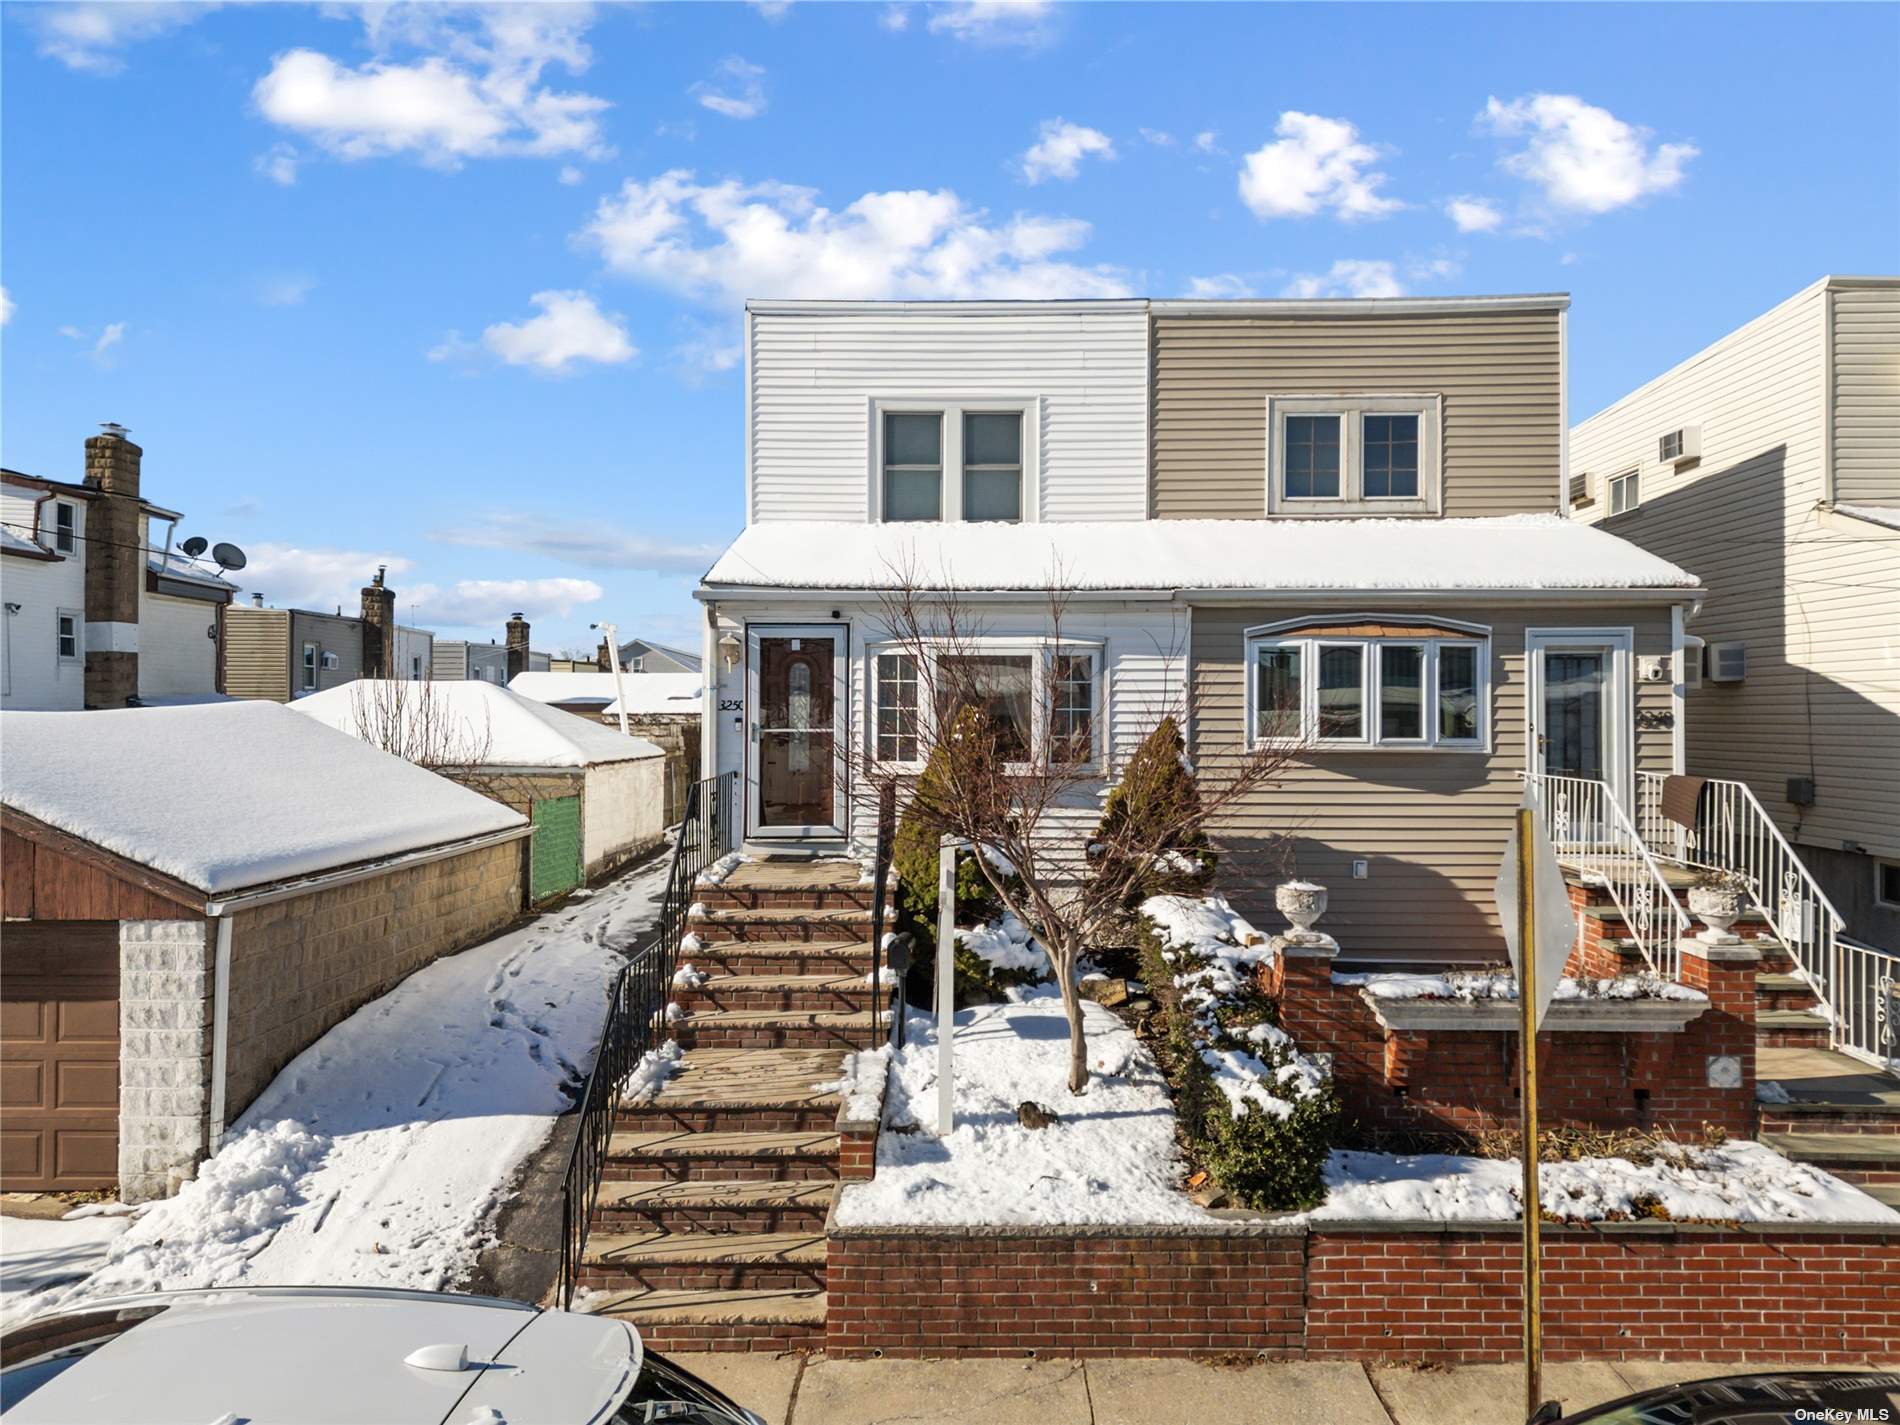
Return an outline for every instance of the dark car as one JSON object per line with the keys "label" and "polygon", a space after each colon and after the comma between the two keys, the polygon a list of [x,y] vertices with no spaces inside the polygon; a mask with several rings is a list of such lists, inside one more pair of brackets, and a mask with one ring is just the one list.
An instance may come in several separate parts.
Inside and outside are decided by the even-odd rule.
{"label": "dark car", "polygon": [[1880,1421],[1900,1425],[1900,1373],[1842,1370],[1729,1375],[1640,1392],[1562,1417],[1556,1425],[1877,1425]]}

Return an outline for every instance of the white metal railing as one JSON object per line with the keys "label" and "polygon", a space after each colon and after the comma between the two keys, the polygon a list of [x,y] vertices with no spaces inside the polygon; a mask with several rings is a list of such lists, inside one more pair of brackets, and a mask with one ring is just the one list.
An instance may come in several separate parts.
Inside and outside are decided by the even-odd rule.
{"label": "white metal railing", "polygon": [[1599,779],[1527,773],[1547,833],[1559,858],[1570,863],[1586,881],[1607,890],[1646,963],[1658,974],[1674,981],[1679,976],[1679,941],[1691,924],[1655,858],[1610,787]]}
{"label": "white metal railing", "polygon": [[1871,1063],[1889,1065],[1895,1058],[1893,984],[1900,971],[1900,956],[1846,938],[1843,918],[1745,783],[1724,779],[1706,779],[1693,826],[1684,827],[1662,815],[1663,774],[1640,773],[1637,782],[1638,822],[1646,844],[1658,855],[1686,866],[1737,873],[1754,904],[1814,991],[1829,1022],[1829,1046]]}

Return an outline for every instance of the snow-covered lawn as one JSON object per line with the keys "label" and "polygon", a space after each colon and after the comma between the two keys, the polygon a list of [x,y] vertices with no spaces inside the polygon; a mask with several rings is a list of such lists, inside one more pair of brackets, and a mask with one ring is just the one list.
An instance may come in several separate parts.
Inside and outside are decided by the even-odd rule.
{"label": "snow-covered lawn", "polygon": [[454,1284],[473,1268],[513,1177],[550,1135],[555,1117],[568,1108],[591,1063],[609,985],[622,956],[649,921],[666,882],[666,858],[661,857],[591,896],[471,950],[436,961],[341,1023],[287,1066],[227,1134],[223,1147],[174,1198],[148,1206],[111,1246],[107,1262],[82,1284],[39,1295],[36,1310],[84,1295],[229,1284],[354,1284],[431,1289]]}
{"label": "snow-covered lawn", "polygon": [[[1052,987],[1012,992],[1013,1002],[964,1010],[955,1015],[955,1130],[944,1140],[936,1136],[937,1037],[933,1018],[912,1015],[907,1046],[893,1053],[875,1180],[845,1186],[835,1209],[840,1225],[1178,1223],[1209,1221],[1208,1215],[1178,1190],[1183,1165],[1175,1140],[1175,1116],[1161,1072],[1127,1026],[1107,1008],[1083,1002],[1092,1076],[1085,1094],[1074,1098],[1067,1091],[1068,1031],[1059,996]],[[1061,1121],[1040,1130],[1020,1126],[1017,1107],[1027,1099],[1055,1112]]]}
{"label": "snow-covered lawn", "polygon": [[105,1262],[110,1246],[132,1222],[122,1209],[115,1213],[81,1210],[86,1216],[48,1219],[0,1216],[0,1327],[32,1313],[34,1298],[49,1289],[83,1279]]}
{"label": "snow-covered lawn", "polygon": [[[1760,1144],[1743,1141],[1707,1148],[1684,1147],[1669,1161],[1635,1162],[1614,1157],[1539,1165],[1539,1193],[1545,1214],[1565,1220],[1596,1221],[1653,1216],[1652,1205],[1677,1221],[1900,1223],[1900,1214],[1827,1172],[1789,1161]],[[1397,1155],[1335,1150],[1325,1170],[1329,1193],[1326,1202],[1304,1215],[1305,1220],[1514,1221],[1520,1219],[1521,1162],[1439,1154]]]}

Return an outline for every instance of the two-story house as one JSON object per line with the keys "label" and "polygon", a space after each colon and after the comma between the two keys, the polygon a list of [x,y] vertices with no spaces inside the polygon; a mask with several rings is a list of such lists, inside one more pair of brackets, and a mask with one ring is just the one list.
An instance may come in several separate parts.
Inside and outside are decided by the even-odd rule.
{"label": "two-story house", "polygon": [[220,660],[225,614],[236,588],[218,570],[186,550],[176,528],[183,516],[141,495],[142,450],[118,426],[85,441],[85,478],[75,483],[5,469],[0,475],[0,708],[27,710],[73,710],[206,698],[220,692]]}
{"label": "two-story house", "polygon": [[[1737,829],[1761,837],[1769,821],[1818,883],[1847,934],[1900,950],[1900,496],[1900,277],[1825,277],[1577,425],[1571,433],[1571,513],[1695,572],[1708,594],[1692,626],[1687,759],[1692,770],[1748,790],[1728,792]],[[1743,798],[1766,814],[1743,821]]]}
{"label": "two-story house", "polygon": [[[1527,773],[1570,789],[1575,821],[1611,830],[1640,773],[1682,771],[1677,654],[1700,588],[1691,574],[1626,542],[1563,517],[1565,296],[1388,301],[752,302],[745,317],[747,527],[701,583],[709,684],[703,770],[740,772],[736,821],[753,847],[826,851],[866,837],[862,767],[916,771],[929,747],[914,658],[888,641],[891,592],[951,588],[981,614],[981,678],[1031,756],[1050,740],[1099,765],[1104,787],[1163,711],[1185,711],[1196,757],[1270,737],[1299,743],[1299,765],[1220,828],[1240,908],[1271,923],[1271,883],[1294,871],[1327,884],[1342,955],[1364,962],[1496,962],[1504,953],[1490,886]],[[1064,591],[1059,643],[1051,627],[1051,585]]]}

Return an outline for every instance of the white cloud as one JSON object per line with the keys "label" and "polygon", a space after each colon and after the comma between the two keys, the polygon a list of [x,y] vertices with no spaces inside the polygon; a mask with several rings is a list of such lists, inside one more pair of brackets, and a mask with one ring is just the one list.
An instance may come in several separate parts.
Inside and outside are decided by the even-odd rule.
{"label": "white cloud", "polygon": [[1020,164],[1023,176],[1032,186],[1049,178],[1071,180],[1076,177],[1082,160],[1092,155],[1111,160],[1118,156],[1112,142],[1107,135],[1095,129],[1057,118],[1042,121],[1039,140],[1022,154]]}
{"label": "white cloud", "polygon": [[1172,147],[1176,141],[1170,132],[1142,127],[1138,131],[1143,140],[1152,145],[1159,147]]}
{"label": "white cloud", "polygon": [[[253,88],[253,98],[264,117],[348,161],[406,153],[436,167],[453,168],[470,158],[577,153],[598,158],[610,155],[600,125],[608,100],[580,92],[558,92],[542,83],[543,70],[556,63],[577,74],[592,61],[583,37],[593,15],[588,6],[527,4],[468,7],[408,5],[366,8],[362,13],[375,57],[359,66],[345,65],[306,47],[283,52]],[[408,61],[390,57],[397,50],[422,52]]]}
{"label": "white cloud", "polygon": [[756,117],[767,109],[767,101],[762,82],[765,68],[734,54],[721,61],[714,78],[696,83],[689,90],[703,107],[730,118],[744,120]]}
{"label": "white cloud", "polygon": [[282,274],[259,279],[255,288],[255,296],[259,304],[272,307],[301,305],[316,284],[316,278],[308,274]]}
{"label": "white cloud", "polygon": [[1258,295],[1257,290],[1245,277],[1237,274],[1225,273],[1206,276],[1191,277],[1184,296],[1194,299],[1230,299],[1249,298]]}
{"label": "white cloud", "polygon": [[1206,154],[1214,154],[1226,152],[1218,144],[1218,130],[1204,130],[1195,134],[1192,140],[1192,144],[1196,151]]}
{"label": "white cloud", "polygon": [[1651,147],[1651,131],[1630,124],[1576,96],[1536,93],[1506,103],[1492,96],[1479,119],[1480,126],[1502,137],[1527,139],[1525,148],[1505,156],[1501,165],[1510,173],[1536,185],[1552,208],[1573,212],[1602,213],[1631,204],[1650,194],[1671,191],[1681,183],[1687,163],[1700,153],[1693,143],[1666,143]]}
{"label": "white cloud", "polygon": [[1405,295],[1405,289],[1398,277],[1395,264],[1391,261],[1342,259],[1335,261],[1325,274],[1299,274],[1283,290],[1282,295],[1291,298],[1391,298]]}
{"label": "white cloud", "polygon": [[593,520],[563,523],[531,511],[496,510],[485,513],[469,524],[430,532],[431,540],[464,547],[526,552],[586,567],[696,576],[708,570],[722,548],[718,544],[670,541],[608,528]]}
{"label": "white cloud", "polygon": [[110,3],[79,3],[45,4],[17,7],[20,16],[38,32],[41,54],[58,60],[72,69],[99,74],[113,74],[125,68],[123,51],[135,43],[159,37],[190,24],[217,7],[216,3],[172,3],[168,0],[114,0]]}
{"label": "white cloud", "polygon": [[1460,232],[1490,232],[1496,230],[1504,221],[1504,214],[1495,202],[1486,198],[1461,196],[1449,200],[1445,205],[1445,211]]}
{"label": "white cloud", "polygon": [[1381,156],[1378,147],[1362,141],[1355,126],[1347,121],[1286,110],[1275,125],[1276,140],[1245,156],[1238,191],[1246,205],[1260,218],[1309,217],[1328,210],[1345,221],[1382,217],[1404,205],[1377,193],[1386,176],[1368,168]]}
{"label": "white cloud", "polygon": [[793,0],[748,0],[753,9],[769,22],[775,23],[785,18],[792,8]]}
{"label": "white cloud", "polygon": [[663,121],[655,126],[655,137],[668,138],[675,138],[691,143],[697,139],[697,125],[695,121],[689,120]]}
{"label": "white cloud", "polygon": [[574,165],[568,164],[561,168],[557,176],[560,183],[567,186],[579,185],[584,179],[585,175],[583,170]]}
{"label": "white cloud", "polygon": [[687,337],[672,348],[672,361],[692,379],[719,374],[736,369],[743,359],[743,347],[729,329],[699,326]]}
{"label": "white cloud", "polygon": [[101,357],[110,349],[120,344],[123,340],[127,324],[123,322],[114,322],[106,325],[101,331],[92,348],[92,356]]}
{"label": "white cloud", "polygon": [[615,270],[706,300],[738,302],[748,297],[837,298],[978,298],[1111,297],[1128,295],[1130,285],[1125,271],[1105,265],[1085,266],[1062,258],[1087,243],[1092,229],[1083,220],[1022,214],[996,222],[946,189],[866,193],[838,212],[818,205],[815,190],[774,182],[747,185],[732,179],[700,185],[690,170],[672,170],[646,182],[630,180],[603,201],[583,234]]}
{"label": "white cloud", "polygon": [[[248,562],[241,576],[243,591],[240,598],[247,600],[252,592],[262,593],[268,602],[279,607],[304,607],[326,612],[339,606],[353,614],[359,606],[359,592],[380,565],[385,566],[393,583],[413,567],[411,560],[386,552],[373,552],[325,547],[307,547],[277,542],[264,542],[246,547]],[[399,600],[406,607],[409,601],[399,588]]]}
{"label": "white cloud", "polygon": [[484,354],[481,344],[469,340],[458,330],[449,330],[437,344],[429,349],[426,355],[429,362],[443,364],[454,364],[472,368],[479,365]]}
{"label": "white cloud", "polygon": [[0,327],[10,322],[16,309],[15,304],[5,286],[0,284]]}
{"label": "white cloud", "polygon": [[599,601],[606,591],[596,582],[585,579],[552,577],[548,578],[502,580],[472,579],[458,581],[446,587],[425,583],[397,593],[406,620],[413,604],[413,617],[435,627],[478,628],[502,624],[518,610],[532,623],[540,617],[567,617],[578,606]]}
{"label": "white cloud", "polygon": [[484,329],[483,344],[504,362],[513,365],[531,365],[550,373],[564,373],[575,360],[618,365],[638,355],[621,318],[601,313],[592,298],[582,291],[547,291],[534,294],[531,300],[542,312],[520,324],[498,323]]}
{"label": "white cloud", "polygon": [[977,44],[1037,46],[1051,38],[1054,10],[1053,0],[954,0],[934,7],[928,21],[929,32],[950,35],[960,40]]}
{"label": "white cloud", "polygon": [[889,32],[903,32],[909,28],[909,10],[907,4],[895,3],[886,6],[879,16],[879,26]]}
{"label": "white cloud", "polygon": [[279,142],[253,160],[254,170],[262,176],[282,186],[293,186],[297,180],[300,157],[294,146],[287,143]]}

